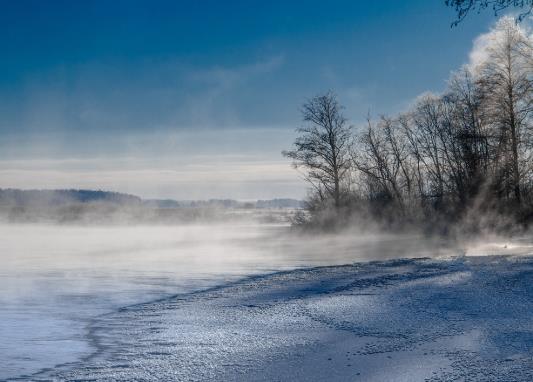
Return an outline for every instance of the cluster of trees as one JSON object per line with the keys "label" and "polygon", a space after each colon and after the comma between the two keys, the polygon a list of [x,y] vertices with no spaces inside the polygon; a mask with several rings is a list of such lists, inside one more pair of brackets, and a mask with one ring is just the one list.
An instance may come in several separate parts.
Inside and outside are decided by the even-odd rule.
{"label": "cluster of trees", "polygon": [[381,223],[398,225],[421,224],[429,228],[448,228],[459,222],[468,222],[468,228],[475,229],[491,225],[501,228],[503,224],[527,223],[533,216],[533,37],[511,18],[503,17],[487,36],[480,60],[465,67],[453,75],[445,92],[439,95],[426,94],[418,98],[410,110],[395,117],[382,117],[377,121],[369,120],[364,128],[354,129],[343,115],[343,108],[333,92],[314,97],[302,106],[305,126],[297,130],[299,134],[292,149],[282,154],[292,159],[295,167],[302,169],[305,178],[312,186],[308,204],[313,222],[323,224],[343,221],[340,217],[372,218]]}

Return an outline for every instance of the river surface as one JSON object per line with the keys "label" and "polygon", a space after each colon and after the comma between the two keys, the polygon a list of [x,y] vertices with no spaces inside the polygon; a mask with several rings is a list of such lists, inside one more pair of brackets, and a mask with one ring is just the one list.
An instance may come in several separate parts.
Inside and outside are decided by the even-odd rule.
{"label": "river surface", "polygon": [[347,234],[333,237],[299,236],[291,233],[287,224],[260,224],[253,222],[172,226],[108,226],[0,225],[0,380],[28,376],[40,370],[75,361],[90,355],[94,350],[87,338],[87,326],[95,317],[132,304],[151,301],[227,283],[246,276],[304,267],[345,264],[361,261],[408,257],[434,256],[442,252],[435,243],[421,243],[420,238],[403,236]]}

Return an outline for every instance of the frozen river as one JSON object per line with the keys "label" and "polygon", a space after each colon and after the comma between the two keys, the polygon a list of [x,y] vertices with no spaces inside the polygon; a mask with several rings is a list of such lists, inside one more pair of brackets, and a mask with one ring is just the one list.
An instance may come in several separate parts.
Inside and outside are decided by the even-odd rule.
{"label": "frozen river", "polygon": [[1,226],[0,254],[1,258],[0,279],[0,380],[28,375],[59,364],[70,363],[88,356],[94,352],[88,337],[88,324],[96,317],[136,303],[146,302],[227,283],[249,275],[313,266],[343,264],[361,261],[446,254],[433,243],[421,243],[418,237],[403,237],[348,234],[334,237],[300,237],[290,233],[286,225],[242,222],[210,225],[120,227],[20,225]]}

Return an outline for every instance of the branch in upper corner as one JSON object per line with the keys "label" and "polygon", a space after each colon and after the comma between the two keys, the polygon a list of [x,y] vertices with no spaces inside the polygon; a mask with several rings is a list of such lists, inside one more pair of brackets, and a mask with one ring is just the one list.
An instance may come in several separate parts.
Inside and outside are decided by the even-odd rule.
{"label": "branch in upper corner", "polygon": [[502,11],[510,9],[518,9],[520,12],[516,18],[518,22],[522,21],[525,17],[532,14],[533,10],[533,0],[445,0],[446,6],[452,7],[456,11],[457,19],[452,23],[452,27],[458,25],[469,13],[474,12],[480,13],[482,10],[491,9],[497,17]]}

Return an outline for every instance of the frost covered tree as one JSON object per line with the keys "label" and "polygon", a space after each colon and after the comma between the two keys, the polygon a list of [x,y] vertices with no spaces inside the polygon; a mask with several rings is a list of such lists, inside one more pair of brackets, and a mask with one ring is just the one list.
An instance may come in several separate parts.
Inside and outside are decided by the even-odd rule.
{"label": "frost covered tree", "polygon": [[530,155],[531,121],[533,110],[533,40],[524,27],[517,25],[511,17],[503,17],[492,30],[478,41],[479,48],[477,54],[479,60],[472,69],[477,78],[485,122],[492,131],[494,140],[494,159],[502,165],[499,169],[506,190],[511,191],[516,202],[520,204],[522,199],[521,184],[525,177],[529,176]]}

